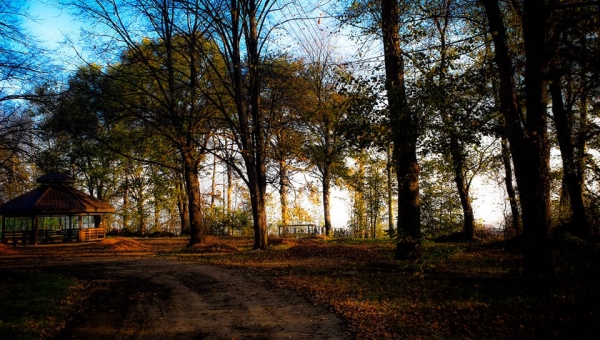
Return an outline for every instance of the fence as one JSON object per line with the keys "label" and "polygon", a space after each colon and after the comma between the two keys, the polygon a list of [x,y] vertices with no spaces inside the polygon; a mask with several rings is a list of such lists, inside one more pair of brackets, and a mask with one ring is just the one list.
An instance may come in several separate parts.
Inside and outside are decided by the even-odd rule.
{"label": "fence", "polygon": [[295,225],[279,225],[279,236],[284,237],[306,237],[319,235],[323,235],[325,232],[325,227],[318,227],[314,224],[297,224]]}
{"label": "fence", "polygon": [[[280,237],[307,237],[321,235],[325,235],[325,227],[320,227],[313,224],[297,224],[293,225],[280,225],[278,233]],[[352,237],[352,233],[349,229],[343,228],[332,228],[331,233],[331,237],[342,238],[347,238]]]}

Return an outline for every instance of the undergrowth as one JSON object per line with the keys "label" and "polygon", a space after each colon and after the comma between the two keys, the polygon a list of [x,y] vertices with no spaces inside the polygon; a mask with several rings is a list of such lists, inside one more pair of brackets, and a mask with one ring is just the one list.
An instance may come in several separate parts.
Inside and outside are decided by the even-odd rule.
{"label": "undergrowth", "polygon": [[70,305],[80,289],[78,282],[71,278],[59,275],[37,272],[0,270],[0,339],[49,339],[56,335],[64,326],[66,316],[70,311]]}

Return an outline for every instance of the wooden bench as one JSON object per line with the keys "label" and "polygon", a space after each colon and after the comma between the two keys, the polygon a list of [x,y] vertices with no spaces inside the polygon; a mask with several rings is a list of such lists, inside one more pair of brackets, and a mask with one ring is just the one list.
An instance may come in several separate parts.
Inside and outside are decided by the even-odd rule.
{"label": "wooden bench", "polygon": [[12,243],[13,246],[17,246],[20,241],[24,247],[30,240],[30,232],[28,231],[13,231],[11,232],[5,232],[5,234],[3,237],[3,242],[6,243]]}
{"label": "wooden bench", "polygon": [[64,235],[62,230],[42,230],[38,231],[38,238],[44,243],[53,243],[56,241],[62,242],[64,239]]}

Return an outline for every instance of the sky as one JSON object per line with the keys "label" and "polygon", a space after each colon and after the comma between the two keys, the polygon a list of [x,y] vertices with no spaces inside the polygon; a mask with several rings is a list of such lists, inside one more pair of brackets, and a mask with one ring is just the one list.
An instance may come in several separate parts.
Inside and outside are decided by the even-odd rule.
{"label": "sky", "polygon": [[[61,10],[50,0],[30,0],[29,5],[29,14],[37,20],[26,22],[26,28],[35,36],[44,41],[47,48],[55,50],[59,60],[61,59],[65,62],[64,69],[71,69],[77,66],[78,60],[75,53],[67,46],[62,44],[65,35],[73,35],[77,33],[77,23],[73,21],[66,10]],[[497,225],[502,221],[505,205],[504,190],[498,187],[498,185],[482,178],[476,178],[472,188],[474,212],[477,220],[485,224]],[[331,215],[333,227],[347,227],[351,202],[346,192],[335,188],[331,197]]]}
{"label": "sky", "polygon": [[55,5],[51,5],[38,0],[31,0],[29,7],[29,15],[36,20],[34,21],[27,21],[26,26],[34,36],[38,36],[41,40],[46,41],[49,47],[60,47],[59,42],[63,40],[63,33],[71,33],[76,31],[71,18],[66,11],[60,9]]}

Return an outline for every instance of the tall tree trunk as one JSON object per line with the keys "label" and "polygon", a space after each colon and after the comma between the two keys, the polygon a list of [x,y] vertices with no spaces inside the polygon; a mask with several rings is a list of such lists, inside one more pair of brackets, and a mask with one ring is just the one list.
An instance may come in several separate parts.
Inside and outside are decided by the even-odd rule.
{"label": "tall tree trunk", "polygon": [[128,229],[130,226],[130,211],[129,213],[130,206],[129,193],[130,189],[130,185],[129,174],[125,173],[125,182],[123,186],[123,206],[122,210],[123,226],[122,224],[123,229]]}
{"label": "tall tree trunk", "polygon": [[[266,169],[266,147],[263,133],[264,123],[260,107],[260,79],[259,68],[260,64],[259,41],[257,22],[257,6],[255,0],[245,0],[240,2],[232,1],[230,10],[231,16],[231,47],[233,92],[237,114],[237,125],[241,146],[241,153],[246,167],[248,188],[250,193],[253,217],[254,235],[254,249],[268,249],[268,233],[266,213],[266,188],[267,184]],[[243,34],[248,60],[248,74],[244,75],[241,44]]]}
{"label": "tall tree trunk", "polygon": [[510,157],[510,152],[508,144],[508,141],[504,135],[501,138],[502,156],[505,172],[505,184],[509,201],[511,211],[512,223],[512,227],[515,232],[515,235],[520,235],[522,232],[520,214],[518,205],[518,201],[512,178],[513,178],[513,174],[511,162]]}
{"label": "tall tree trunk", "polygon": [[181,236],[189,234],[190,230],[188,200],[186,192],[184,179],[180,177],[182,174],[178,174],[177,181],[178,194],[177,196],[178,202],[177,204],[179,212],[181,230],[180,231]]}
{"label": "tall tree trunk", "polygon": [[233,184],[233,168],[228,162],[227,167],[227,204],[226,202],[227,212],[228,216],[231,216],[232,212],[232,204]]}
{"label": "tall tree trunk", "polygon": [[523,23],[526,59],[525,85],[526,89],[527,117],[526,121],[522,121],[517,100],[511,59],[505,27],[497,0],[481,0],[485,7],[495,48],[495,60],[499,70],[500,82],[500,108],[505,119],[521,202],[525,243],[524,250],[524,270],[529,275],[554,275],[554,267],[549,236],[550,219],[549,184],[549,158],[547,138],[546,107],[546,83],[543,78],[546,64],[544,30],[546,26],[546,6],[542,0],[524,0]]}
{"label": "tall tree trunk", "polygon": [[525,88],[527,115],[527,125],[526,146],[529,162],[520,164],[524,167],[518,171],[523,173],[522,179],[519,183],[519,188],[525,185],[533,187],[520,191],[523,206],[529,207],[523,210],[524,234],[528,245],[524,250],[524,266],[526,272],[536,275],[547,275],[554,274],[554,267],[550,239],[551,212],[550,205],[549,150],[547,131],[547,80],[546,76],[549,57],[546,52],[546,34],[549,11],[548,6],[544,0],[525,0],[523,10],[523,30],[526,60],[525,65]]}
{"label": "tall tree trunk", "polygon": [[455,184],[456,184],[460,199],[463,212],[463,233],[466,238],[470,240],[474,240],[475,220],[468,187],[464,174],[465,160],[464,152],[456,137],[451,135],[450,147],[450,151],[455,178],[454,176]]}
{"label": "tall tree trunk", "polygon": [[399,233],[403,233],[414,239],[418,239],[421,233],[420,228],[419,168],[416,153],[418,130],[417,122],[408,105],[406,94],[404,75],[404,65],[399,33],[399,8],[397,0],[382,0],[381,13],[381,22],[385,63],[386,85],[389,112],[394,144],[393,156],[398,182],[398,219],[397,226]]}
{"label": "tall tree trunk", "polygon": [[564,105],[561,82],[561,78],[557,70],[552,71],[552,80],[550,84],[550,88],[552,99],[552,109],[554,116],[557,137],[560,150],[563,167],[564,184],[568,193],[571,211],[571,219],[569,229],[573,234],[582,237],[586,237],[589,231],[586,215],[586,211],[583,199],[582,185],[583,181],[582,174],[578,169],[575,154],[574,143],[572,137],[573,126],[571,117]]}
{"label": "tall tree trunk", "polygon": [[324,216],[325,230],[326,235],[329,236],[331,235],[331,227],[330,204],[331,179],[329,178],[331,177],[328,167],[323,172],[322,192]]}
{"label": "tall tree trunk", "polygon": [[257,21],[257,5],[255,0],[248,0],[248,6],[249,34],[246,38],[250,61],[249,79],[250,85],[250,98],[252,118],[254,126],[252,130],[254,145],[254,162],[253,166],[255,167],[257,197],[255,216],[255,240],[254,249],[269,249],[266,206],[267,202],[266,197],[267,178],[266,173],[266,145],[263,130],[265,128],[260,106],[260,95],[261,83],[259,70],[260,64],[259,45],[259,41]]}
{"label": "tall tree trunk", "polygon": [[[257,21],[257,8],[255,0],[244,0],[239,2],[235,1],[230,2],[231,25],[229,25],[231,47],[229,53],[231,53],[233,92],[237,114],[237,127],[242,156],[246,167],[248,189],[250,193],[254,231],[254,249],[269,249],[269,244],[267,223],[266,200],[267,196],[266,155],[266,147],[263,132],[263,119],[260,108],[260,78],[259,69],[260,65],[259,44]],[[248,60],[248,73],[244,74],[246,67],[243,66],[241,40],[245,41],[245,50]]]}
{"label": "tall tree trunk", "polygon": [[216,180],[217,166],[216,157],[213,156],[213,162],[212,167],[213,167],[212,171],[211,184],[211,199],[210,203],[211,213],[212,215],[214,213],[215,203],[217,197],[216,193],[217,189],[215,188],[217,187]]}
{"label": "tall tree trunk", "polygon": [[388,229],[391,236],[394,230],[394,222],[393,201],[392,178],[392,162],[391,157],[392,147],[390,143],[386,148],[387,162],[386,166],[387,178],[387,194],[388,216]]}
{"label": "tall tree trunk", "polygon": [[251,163],[247,161],[246,164],[253,167],[251,171],[249,171],[249,185],[252,209],[253,213],[254,239],[253,249],[259,249],[264,250],[268,249],[268,236],[266,212],[266,177],[260,175],[256,168],[258,166],[254,163]]}
{"label": "tall tree trunk", "polygon": [[288,176],[287,171],[287,165],[285,160],[281,159],[279,162],[279,184],[280,188],[279,188],[281,211],[282,225],[289,225],[288,197],[288,192],[289,182],[287,176]]}
{"label": "tall tree trunk", "polygon": [[141,189],[140,192],[140,198],[139,196],[137,207],[138,205],[139,225],[139,231],[141,235],[145,235],[147,231],[147,226],[145,208],[145,198],[143,193]]}
{"label": "tall tree trunk", "polygon": [[207,233],[202,214],[202,202],[200,192],[198,162],[194,160],[192,156],[182,152],[182,157],[184,161],[184,174],[186,193],[188,198],[188,202],[190,225],[190,238],[188,246],[192,246],[196,244],[200,244],[205,242]]}
{"label": "tall tree trunk", "polygon": [[448,93],[445,89],[447,82],[447,74],[449,67],[447,39],[447,32],[450,21],[451,14],[450,7],[452,5],[449,1],[444,3],[443,8],[443,13],[439,18],[435,18],[435,22],[440,38],[440,59],[438,75],[439,75],[439,85],[441,85],[441,96],[438,108],[444,122],[445,128],[449,130],[448,137],[450,141],[449,145],[449,149],[454,175],[454,179],[461,203],[463,214],[463,235],[470,240],[474,239],[475,220],[469,192],[469,187],[465,175],[465,151],[463,146],[461,145],[459,137],[460,133],[453,123],[453,118],[448,109]]}
{"label": "tall tree trunk", "polygon": [[365,163],[365,158],[364,154],[359,157],[357,180],[355,185],[357,185],[355,193],[354,206],[355,204],[354,213],[355,217],[356,215],[356,220],[355,224],[359,233],[361,238],[365,237],[366,238],[368,234],[367,214],[366,197],[366,186]]}
{"label": "tall tree trunk", "polygon": [[[587,143],[589,131],[588,126],[589,123],[588,118],[588,108],[589,110],[588,95],[584,90],[581,95],[578,122],[579,128],[575,140],[575,167],[577,172],[577,176],[580,180],[579,185],[581,186],[581,190],[583,193],[584,184],[583,180],[585,172]],[[581,71],[585,73],[585,70]]]}

